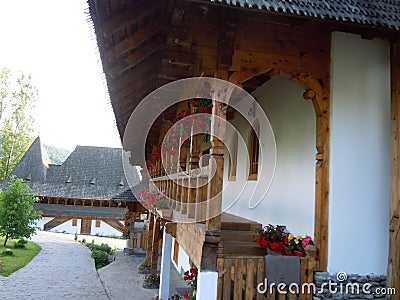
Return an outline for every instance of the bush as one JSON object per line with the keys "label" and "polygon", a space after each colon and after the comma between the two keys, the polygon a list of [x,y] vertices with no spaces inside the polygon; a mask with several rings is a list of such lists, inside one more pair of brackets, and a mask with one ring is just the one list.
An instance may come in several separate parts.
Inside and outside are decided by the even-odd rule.
{"label": "bush", "polygon": [[102,268],[103,267],[109,264],[108,255],[106,252],[99,250],[92,250],[91,256],[95,261],[95,265],[96,269]]}
{"label": "bush", "polygon": [[106,252],[107,254],[111,254],[112,250],[112,248],[107,245],[109,244],[104,244],[104,243],[100,245],[94,244],[93,242],[91,243],[87,243],[86,245],[91,251],[98,250]]}
{"label": "bush", "polygon": [[13,254],[12,250],[8,249],[9,248],[5,248],[0,251],[0,256],[13,256]]}
{"label": "bush", "polygon": [[19,239],[21,240],[17,240],[19,241],[14,243],[14,248],[17,249],[25,249],[26,247],[27,241],[22,239]]}

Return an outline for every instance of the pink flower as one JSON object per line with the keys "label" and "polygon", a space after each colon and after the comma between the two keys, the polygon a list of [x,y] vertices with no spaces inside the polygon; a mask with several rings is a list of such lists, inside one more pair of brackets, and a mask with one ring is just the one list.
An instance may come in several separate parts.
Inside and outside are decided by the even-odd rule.
{"label": "pink flower", "polygon": [[310,236],[306,236],[303,240],[302,243],[302,247],[304,248],[308,245],[311,240],[311,237]]}

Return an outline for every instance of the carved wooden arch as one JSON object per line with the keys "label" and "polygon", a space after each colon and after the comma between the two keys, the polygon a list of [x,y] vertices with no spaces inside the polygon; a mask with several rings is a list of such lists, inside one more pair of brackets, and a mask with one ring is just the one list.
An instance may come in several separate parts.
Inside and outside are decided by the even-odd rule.
{"label": "carved wooden arch", "polygon": [[[239,71],[232,73],[229,77],[229,81],[240,86],[247,81],[254,77],[265,74],[272,78],[282,75],[294,82],[305,90],[303,97],[308,100],[312,101],[316,115],[316,147],[317,151],[316,158],[315,187],[315,210],[314,233],[314,241],[318,252],[316,257],[319,261],[319,270],[323,271],[327,271],[328,245],[328,215],[329,201],[328,197],[329,189],[329,156],[330,150],[329,142],[330,138],[329,121],[329,82],[322,82],[310,73],[305,73],[285,70],[284,68],[280,69],[276,65],[263,69]],[[293,69],[297,68],[293,65]]]}

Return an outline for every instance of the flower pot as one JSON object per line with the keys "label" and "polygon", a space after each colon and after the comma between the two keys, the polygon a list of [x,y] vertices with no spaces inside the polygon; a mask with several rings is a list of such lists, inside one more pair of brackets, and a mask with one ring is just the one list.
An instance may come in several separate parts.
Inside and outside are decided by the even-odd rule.
{"label": "flower pot", "polygon": [[268,248],[266,248],[266,253],[270,255],[272,255],[281,256],[282,254],[282,253],[272,250]]}
{"label": "flower pot", "polygon": [[293,253],[289,248],[285,247],[285,255],[288,256],[294,256],[295,255],[293,250]]}
{"label": "flower pot", "polygon": [[301,251],[295,250],[293,250],[293,254],[294,256],[305,257],[305,253]]}

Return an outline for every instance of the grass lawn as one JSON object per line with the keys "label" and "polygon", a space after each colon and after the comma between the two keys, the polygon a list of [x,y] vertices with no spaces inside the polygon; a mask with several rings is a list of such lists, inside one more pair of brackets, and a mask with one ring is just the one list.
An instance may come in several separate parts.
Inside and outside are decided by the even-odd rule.
{"label": "grass lawn", "polygon": [[[23,267],[33,259],[40,251],[41,247],[36,244],[32,242],[28,241],[25,249],[20,249],[13,247],[18,240],[8,240],[6,248],[10,249],[14,254],[11,256],[0,256],[0,260],[3,264],[2,270],[0,270],[0,275],[5,276],[9,276],[10,274]],[[0,252],[4,249],[3,245],[4,243],[4,239],[0,238]]]}

